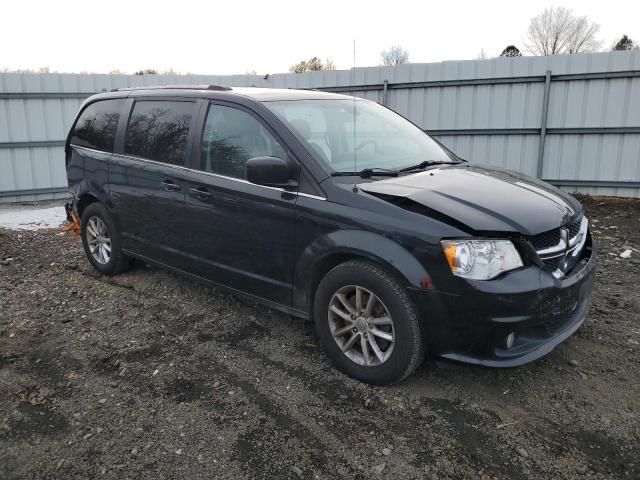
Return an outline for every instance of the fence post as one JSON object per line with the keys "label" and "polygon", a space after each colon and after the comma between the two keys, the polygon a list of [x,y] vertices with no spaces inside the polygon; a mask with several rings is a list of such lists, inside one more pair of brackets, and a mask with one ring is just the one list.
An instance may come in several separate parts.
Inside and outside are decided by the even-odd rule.
{"label": "fence post", "polygon": [[542,179],[544,156],[546,132],[549,101],[549,97],[551,80],[551,70],[546,70],[545,81],[542,109],[539,145],[536,174],[537,178]]}
{"label": "fence post", "polygon": [[383,89],[382,104],[383,106],[387,106],[387,100],[388,84],[388,80],[385,79],[383,83]]}

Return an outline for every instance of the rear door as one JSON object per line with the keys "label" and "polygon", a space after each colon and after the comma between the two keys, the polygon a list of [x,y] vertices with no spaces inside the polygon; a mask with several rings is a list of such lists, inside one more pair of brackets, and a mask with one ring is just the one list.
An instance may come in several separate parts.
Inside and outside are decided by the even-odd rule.
{"label": "rear door", "polygon": [[186,268],[184,253],[185,247],[183,239],[187,164],[192,126],[197,104],[193,100],[156,98],[152,99],[140,98],[133,103],[122,145],[122,150],[114,159],[109,171],[109,193],[116,211],[119,229],[123,237],[125,248],[144,256],[178,268]]}
{"label": "rear door", "polygon": [[201,137],[195,141],[200,150],[194,153],[195,167],[187,181],[186,216],[190,226],[185,232],[192,257],[194,273],[216,282],[278,304],[290,305],[294,262],[294,231],[296,192],[249,183],[245,178],[245,163],[250,158],[260,156],[274,156],[290,161],[294,181],[299,169],[282,142],[253,112],[237,105],[225,103],[212,103],[207,107]]}

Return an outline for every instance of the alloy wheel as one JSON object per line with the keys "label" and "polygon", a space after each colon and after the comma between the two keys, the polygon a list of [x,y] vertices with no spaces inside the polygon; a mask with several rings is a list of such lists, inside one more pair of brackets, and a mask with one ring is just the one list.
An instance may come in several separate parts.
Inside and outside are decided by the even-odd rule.
{"label": "alloy wheel", "polygon": [[107,228],[103,220],[96,216],[93,216],[88,219],[86,230],[86,236],[89,249],[95,261],[103,265],[108,263],[111,258],[111,239]]}
{"label": "alloy wheel", "polygon": [[349,285],[341,288],[335,292],[329,303],[328,318],[331,334],[344,355],[356,363],[363,366],[376,366],[385,362],[391,355],[395,342],[395,335],[393,322],[388,310],[382,301],[371,291],[363,287],[355,285]]}

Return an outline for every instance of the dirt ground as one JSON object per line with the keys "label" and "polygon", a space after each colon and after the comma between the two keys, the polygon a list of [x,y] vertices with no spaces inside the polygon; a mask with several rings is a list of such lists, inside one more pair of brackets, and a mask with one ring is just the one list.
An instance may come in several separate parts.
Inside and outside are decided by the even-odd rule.
{"label": "dirt ground", "polygon": [[[406,381],[392,387],[373,387],[356,382],[334,370],[317,344],[312,325],[144,265],[114,278],[101,277],[90,268],[79,243],[53,229],[34,232],[0,231],[0,479],[58,478],[234,478],[369,478],[498,479],[640,478],[640,201],[583,197],[600,252],[597,283],[591,315],[578,333],[541,361],[516,369],[498,370],[473,367],[431,359]],[[635,249],[627,260],[617,256],[627,247]]]}

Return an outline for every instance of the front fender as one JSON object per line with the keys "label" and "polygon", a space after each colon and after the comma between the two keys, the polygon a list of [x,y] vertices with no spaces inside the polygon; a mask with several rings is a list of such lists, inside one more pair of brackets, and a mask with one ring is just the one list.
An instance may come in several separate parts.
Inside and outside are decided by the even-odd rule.
{"label": "front fender", "polygon": [[312,296],[314,288],[314,272],[330,257],[340,255],[351,255],[367,258],[397,274],[406,283],[407,287],[421,288],[431,284],[430,277],[423,265],[407,250],[392,240],[379,234],[365,231],[353,230],[339,230],[324,235],[318,238],[301,252],[297,259],[294,277],[293,307],[303,311],[308,311],[312,302]]}

